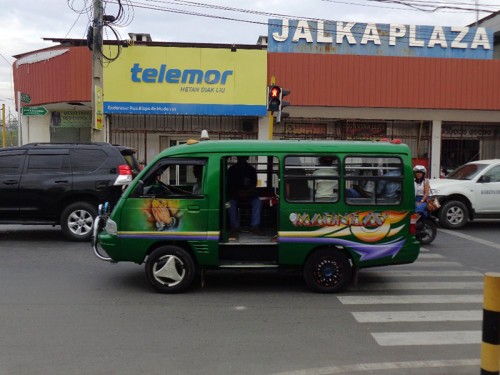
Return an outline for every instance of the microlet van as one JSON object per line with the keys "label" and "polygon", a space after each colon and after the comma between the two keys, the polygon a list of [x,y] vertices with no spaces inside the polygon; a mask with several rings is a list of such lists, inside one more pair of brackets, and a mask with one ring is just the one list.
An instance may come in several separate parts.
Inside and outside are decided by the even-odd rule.
{"label": "microlet van", "polygon": [[[102,208],[94,226],[93,247],[97,257],[108,262],[132,262],[145,265],[146,278],[158,292],[175,293],[187,290],[195,279],[202,280],[206,270],[293,270],[301,272],[308,287],[315,292],[337,292],[349,285],[358,270],[371,267],[411,263],[417,259],[420,245],[415,239],[415,199],[410,148],[406,145],[386,142],[308,141],[191,141],[186,144],[165,149],[136,177],[113,208]],[[231,206],[228,185],[228,171],[241,157],[257,171],[256,193],[260,204],[258,231],[252,227],[252,203],[243,199],[237,203],[237,210]],[[238,216],[240,225],[236,233],[230,226],[229,215],[232,209]]]}

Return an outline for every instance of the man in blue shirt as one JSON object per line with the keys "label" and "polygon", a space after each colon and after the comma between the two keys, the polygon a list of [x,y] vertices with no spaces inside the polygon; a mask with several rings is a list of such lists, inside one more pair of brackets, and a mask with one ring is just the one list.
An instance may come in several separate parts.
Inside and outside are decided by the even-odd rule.
{"label": "man in blue shirt", "polygon": [[[398,179],[385,179],[379,181],[377,185],[377,196],[380,197],[392,199],[397,199],[400,197],[401,189],[401,181]],[[384,176],[393,176],[397,177],[401,176],[401,172],[399,168],[388,171]]]}

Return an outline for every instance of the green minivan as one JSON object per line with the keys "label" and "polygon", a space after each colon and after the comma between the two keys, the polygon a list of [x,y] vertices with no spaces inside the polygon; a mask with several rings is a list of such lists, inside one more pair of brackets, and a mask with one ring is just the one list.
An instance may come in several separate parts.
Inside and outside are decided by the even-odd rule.
{"label": "green minivan", "polygon": [[[338,292],[347,287],[361,268],[411,263],[417,259],[420,248],[415,238],[416,222],[411,152],[408,146],[397,142],[361,141],[259,141],[255,140],[201,141],[190,140],[185,144],[165,149],[131,183],[114,208],[102,207],[95,223],[92,245],[96,256],[104,261],[145,263],[146,278],[157,291],[164,293],[178,293],[187,289],[208,270],[293,270],[301,272],[308,287],[315,292]],[[244,159],[255,172],[253,199],[235,199],[229,186],[232,166]],[[231,227],[236,214],[238,228]]]}

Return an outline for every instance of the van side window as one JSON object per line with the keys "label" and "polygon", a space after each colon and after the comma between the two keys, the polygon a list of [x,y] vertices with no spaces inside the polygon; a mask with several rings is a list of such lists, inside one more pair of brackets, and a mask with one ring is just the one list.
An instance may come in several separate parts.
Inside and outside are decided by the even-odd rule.
{"label": "van side window", "polygon": [[345,158],[345,166],[344,171],[345,181],[344,192],[346,203],[363,205],[370,204],[376,205],[399,204],[402,197],[403,165],[401,159],[393,157],[380,157],[350,156]]}
{"label": "van side window", "polygon": [[285,194],[286,200],[292,202],[337,202],[339,198],[339,161],[334,155],[308,156],[304,155],[286,156],[284,164]]}
{"label": "van side window", "polygon": [[144,177],[142,183],[137,186],[137,191],[133,192],[135,197],[177,198],[199,196],[203,196],[204,186],[203,181],[204,161],[197,162],[185,160],[177,162],[173,161],[159,162],[156,168],[152,168],[151,172]]}

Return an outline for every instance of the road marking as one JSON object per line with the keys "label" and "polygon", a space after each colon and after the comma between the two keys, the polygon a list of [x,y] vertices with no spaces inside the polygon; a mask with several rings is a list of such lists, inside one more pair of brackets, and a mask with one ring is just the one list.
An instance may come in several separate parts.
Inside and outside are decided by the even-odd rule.
{"label": "road marking", "polygon": [[496,249],[500,249],[500,244],[490,241],[479,238],[465,234],[456,231],[444,229],[440,229],[438,230],[447,234],[455,236],[475,242],[481,244],[492,247]]}
{"label": "road marking", "polygon": [[439,289],[459,289],[464,290],[479,289],[483,289],[483,282],[394,282],[364,283],[360,282],[354,287],[350,288],[350,290],[355,291],[380,290],[423,290],[432,289],[430,290]]}
{"label": "road marking", "polygon": [[337,296],[341,303],[347,305],[385,304],[398,304],[421,303],[483,303],[483,295],[400,295],[402,296],[395,295],[391,296],[383,295],[375,295],[373,296]]}
{"label": "road marking", "polygon": [[446,270],[437,272],[435,271],[424,271],[418,270],[414,271],[406,270],[400,270],[389,269],[385,270],[380,270],[376,271],[370,270],[361,270],[360,275],[367,276],[376,275],[374,276],[395,277],[455,277],[453,276],[467,277],[478,276],[483,277],[483,274],[475,271],[465,271],[456,270],[446,271]]}
{"label": "road marking", "polygon": [[414,264],[415,266],[422,267],[464,267],[461,263],[449,261],[419,261],[417,260]]}
{"label": "road marking", "polygon": [[442,345],[465,344],[480,344],[482,338],[480,329],[476,331],[444,331],[422,332],[389,332],[371,333],[379,345],[384,346],[399,346],[422,345]]}
{"label": "road marking", "polygon": [[379,323],[402,322],[426,322],[437,321],[441,322],[446,321],[481,321],[483,317],[483,310],[461,310],[453,311],[448,310],[444,311],[394,311],[372,312],[351,312],[358,323]]}
{"label": "road marking", "polygon": [[308,369],[275,373],[270,375],[319,375],[344,374],[352,372],[356,372],[384,370],[400,370],[405,369],[428,368],[458,367],[469,366],[479,367],[480,359],[459,359],[457,360],[440,360],[418,361],[396,362],[369,363],[361,364],[349,365],[333,366],[329,367]]}
{"label": "road marking", "polygon": [[419,254],[418,259],[427,259],[434,258],[432,259],[441,258],[445,258],[442,255],[433,253],[422,253],[424,254]]}

